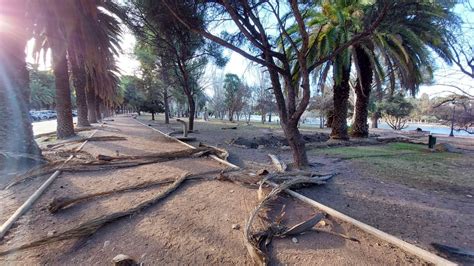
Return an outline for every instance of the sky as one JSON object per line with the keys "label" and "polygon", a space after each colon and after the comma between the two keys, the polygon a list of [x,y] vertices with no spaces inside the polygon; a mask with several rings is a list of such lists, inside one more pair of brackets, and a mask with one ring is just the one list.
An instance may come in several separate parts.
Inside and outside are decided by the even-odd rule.
{"label": "sky", "polygon": [[[420,90],[417,96],[426,93],[431,97],[446,95],[457,90],[452,87],[445,85],[453,85],[458,86],[474,95],[474,87],[473,80],[469,77],[461,72],[456,66],[449,66],[440,59],[435,59],[437,67],[435,74],[434,85],[424,85],[420,86]],[[229,61],[223,69],[217,69],[213,66],[207,66],[204,84],[205,90],[208,94],[212,94],[211,86],[213,75],[222,75],[222,73],[235,73],[252,86],[257,83],[257,78],[254,71],[258,71],[258,68],[248,60],[236,53],[226,49],[224,53],[228,56]],[[123,75],[133,75],[137,73],[140,65],[133,55],[133,49],[136,42],[135,38],[131,32],[124,27],[124,32],[121,44],[122,51],[118,59],[118,65]],[[474,25],[474,12],[461,5],[454,10],[460,15],[467,25]],[[31,54],[33,43],[31,40],[27,47],[27,62],[31,63],[35,62]],[[40,68],[45,69],[50,68],[51,64],[50,60],[50,56],[45,56],[46,60],[40,63]],[[466,31],[466,35],[474,37],[471,26]]]}

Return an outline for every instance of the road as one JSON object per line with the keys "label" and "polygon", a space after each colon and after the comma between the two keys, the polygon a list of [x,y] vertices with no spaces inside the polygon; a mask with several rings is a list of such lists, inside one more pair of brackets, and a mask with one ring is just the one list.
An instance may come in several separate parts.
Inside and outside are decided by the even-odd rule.
{"label": "road", "polygon": [[[33,127],[33,132],[35,136],[41,134],[49,133],[57,131],[56,130],[57,124],[57,120],[55,119],[53,120],[49,120],[37,122],[34,122],[32,123]],[[78,122],[77,121],[77,119],[75,116],[73,119],[74,123]]]}

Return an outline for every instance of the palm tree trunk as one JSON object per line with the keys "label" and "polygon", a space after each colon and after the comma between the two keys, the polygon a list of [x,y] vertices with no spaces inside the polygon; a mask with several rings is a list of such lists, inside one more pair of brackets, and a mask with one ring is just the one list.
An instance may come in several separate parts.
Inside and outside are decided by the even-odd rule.
{"label": "palm tree trunk", "polygon": [[86,91],[86,98],[88,110],[88,119],[90,123],[98,123],[97,117],[96,106],[96,99],[95,92],[92,88],[88,88]]}
{"label": "palm tree trunk", "polygon": [[351,132],[351,137],[363,138],[367,138],[369,134],[368,129],[368,113],[369,103],[371,88],[372,84],[373,72],[369,56],[362,48],[356,46],[355,51],[357,59],[358,68],[360,69],[360,76],[355,87],[355,92],[357,96],[355,106],[355,117]]}
{"label": "palm tree trunk", "polygon": [[66,56],[66,47],[65,49],[64,44],[59,41],[52,45],[53,64],[54,68],[53,71],[55,76],[56,94],[57,127],[57,135],[58,139],[64,139],[75,135],[74,130],[71,99],[71,93],[69,83],[68,66]]}
{"label": "palm tree trunk", "polygon": [[[343,67],[341,76],[341,80],[339,82],[335,80],[333,100],[334,109],[331,126],[332,130],[330,135],[332,139],[340,139],[345,140],[349,139],[347,127],[348,102],[350,90],[349,80],[350,76],[350,67]],[[337,67],[336,64],[332,67]]]}
{"label": "palm tree trunk", "polygon": [[74,54],[76,53],[70,49],[68,52],[72,73],[72,77],[75,89],[76,94],[77,116],[77,127],[89,127],[90,125],[88,118],[88,109],[86,97],[86,74],[83,61],[82,56]]}
{"label": "palm tree trunk", "polygon": [[96,117],[98,121],[102,121],[102,117],[103,118],[100,106],[101,104],[101,100],[98,95],[95,95],[95,107]]}
{"label": "palm tree trunk", "polygon": [[[24,60],[25,56],[25,48],[27,40],[27,36],[21,26],[24,21],[21,12],[25,11],[24,1],[7,1],[1,0],[0,5],[8,8],[0,8],[0,17],[7,17],[12,19],[7,26],[14,28],[9,31],[0,31],[0,151],[36,156],[41,158],[41,151],[36,143],[34,139],[29,113],[29,99],[30,95],[28,71]],[[0,156],[0,170],[7,172],[13,171],[34,165],[37,161],[22,157],[20,160],[9,157]]]}

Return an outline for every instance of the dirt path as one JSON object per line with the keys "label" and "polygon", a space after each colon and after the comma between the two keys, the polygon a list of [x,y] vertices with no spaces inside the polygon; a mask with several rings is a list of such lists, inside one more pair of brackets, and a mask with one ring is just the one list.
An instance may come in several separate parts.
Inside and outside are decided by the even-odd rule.
{"label": "dirt path", "polygon": [[[227,182],[217,181],[190,181],[165,200],[138,214],[107,225],[92,236],[78,240],[69,240],[0,257],[0,263],[72,265],[76,264],[99,265],[110,264],[111,259],[120,253],[129,255],[145,265],[168,264],[253,264],[244,245],[242,229],[232,229],[233,223],[242,226],[257,202],[256,191]],[[0,250],[61,232],[94,217],[133,206],[150,198],[164,188],[157,187],[113,195],[72,207],[55,215],[50,214],[45,207],[53,197],[79,195],[120,187],[144,181],[175,177],[186,172],[196,173],[224,167],[209,158],[179,160],[124,169],[87,173],[62,174],[52,185],[27,214],[20,219],[0,244]],[[328,265],[378,265],[423,264],[421,260],[362,232],[350,225],[333,219],[327,219],[327,229],[346,234],[359,239],[359,243],[322,233],[310,233],[297,237],[299,242],[295,243],[290,239],[275,239],[270,251],[273,264]],[[91,154],[122,155],[132,155],[186,149],[183,145],[172,141],[126,117],[115,117],[113,122],[106,123],[114,132],[99,131],[98,136],[111,135],[128,137],[126,141],[88,143],[83,149]],[[44,177],[18,185],[0,194],[2,204],[0,218],[3,222],[43,181]],[[286,223],[292,225],[310,217],[319,211],[284,196],[283,202],[287,207]]]}
{"label": "dirt path", "polygon": [[[309,152],[309,161],[317,164],[321,171],[334,171],[342,173],[325,186],[299,191],[307,196],[366,223],[418,246],[436,253],[431,244],[435,242],[467,249],[474,250],[474,199],[468,195],[474,195],[471,186],[464,185],[463,193],[453,190],[440,187],[436,189],[431,186],[425,186],[403,182],[386,180],[379,176],[380,171],[367,170],[366,165],[355,161],[338,159],[314,154]],[[248,149],[228,144],[230,140],[240,137],[252,138],[271,134],[276,135],[281,134],[281,130],[267,126],[263,127],[248,126],[244,124],[239,125],[238,130],[220,130],[227,122],[223,124],[219,121],[203,122],[198,120],[196,128],[200,133],[192,135],[200,141],[220,146],[229,150],[231,154],[230,161],[244,167],[256,164],[269,164],[268,152],[275,153],[288,162],[292,160],[290,152],[284,149],[278,149],[266,147],[261,149]],[[474,156],[467,154],[461,170],[473,173]],[[179,128],[178,124],[165,125],[161,122],[149,122],[164,131],[170,132]],[[452,258],[461,263],[470,264],[474,261],[466,258]],[[455,145],[466,141],[455,137]],[[474,139],[468,139],[468,148],[472,145]],[[397,171],[397,169],[379,169],[385,171]],[[312,131],[305,130],[304,134],[311,134]],[[455,165],[451,167],[460,167]]]}

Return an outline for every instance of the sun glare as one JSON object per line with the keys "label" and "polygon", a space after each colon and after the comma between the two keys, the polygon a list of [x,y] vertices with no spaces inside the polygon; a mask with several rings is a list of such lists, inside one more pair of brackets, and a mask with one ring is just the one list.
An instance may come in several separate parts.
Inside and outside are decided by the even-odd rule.
{"label": "sun glare", "polygon": [[8,24],[5,17],[0,15],[0,31],[6,31],[7,27],[8,29]]}

